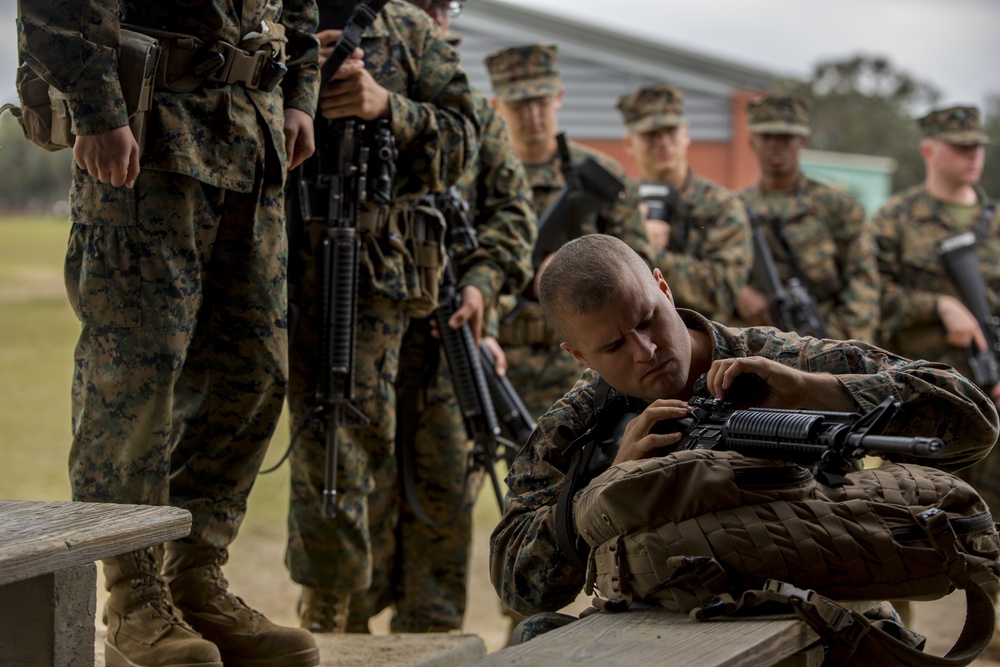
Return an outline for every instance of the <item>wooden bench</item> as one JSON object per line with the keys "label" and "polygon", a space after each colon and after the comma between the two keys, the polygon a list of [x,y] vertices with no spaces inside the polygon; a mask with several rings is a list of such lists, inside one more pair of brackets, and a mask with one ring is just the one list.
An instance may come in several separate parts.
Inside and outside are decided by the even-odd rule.
{"label": "wooden bench", "polygon": [[96,561],[152,545],[186,536],[191,530],[191,515],[185,509],[166,507],[96,503],[0,500],[0,655],[5,666],[46,667],[94,667],[94,651],[96,600]]}
{"label": "wooden bench", "polygon": [[[539,665],[547,667],[573,666],[646,665],[696,667],[757,667],[777,665],[784,667],[813,667],[822,664],[823,652],[816,634],[803,622],[791,615],[738,618],[718,618],[708,622],[699,622],[684,614],[648,605],[636,605],[625,613],[596,613],[518,645],[503,649],[472,663],[468,667],[505,667]],[[863,609],[872,603],[842,603],[852,608]]]}

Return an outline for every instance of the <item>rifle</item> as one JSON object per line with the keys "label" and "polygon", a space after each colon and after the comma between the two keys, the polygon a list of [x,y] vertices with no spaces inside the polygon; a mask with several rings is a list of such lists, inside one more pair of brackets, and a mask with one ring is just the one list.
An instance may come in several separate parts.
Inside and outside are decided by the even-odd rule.
{"label": "rifle", "polygon": [[696,395],[687,401],[693,410],[687,417],[659,422],[652,433],[682,433],[680,442],[663,452],[694,449],[732,451],[751,457],[787,461],[808,467],[821,483],[833,487],[853,484],[845,475],[856,468],[855,463],[872,451],[901,453],[927,457],[937,456],[944,448],[943,440],[933,437],[904,437],[881,435],[902,404],[890,396],[867,414],[760,408],[741,409],[742,398],[755,395],[763,381],[755,374],[746,374],[730,390],[730,400],[710,398],[705,388],[703,375],[695,388]]}
{"label": "rifle", "polygon": [[[761,228],[763,217],[757,215],[747,206],[752,232],[754,252],[754,274],[764,287],[769,301],[771,315],[776,327],[782,330],[822,338],[828,337],[828,333],[815,301],[807,288],[803,278],[798,275],[792,277],[784,284],[778,273],[771,250]],[[790,246],[786,242],[786,248],[795,273],[800,274],[799,270]],[[768,221],[775,230],[779,221],[775,218]]]}
{"label": "rifle", "polygon": [[496,411],[503,436],[500,440],[504,447],[503,456],[509,467],[520,448],[528,439],[535,428],[535,421],[507,377],[496,375],[495,370],[496,359],[490,350],[481,345],[480,350],[483,367],[489,370],[485,373],[489,389]]}
{"label": "rifle", "polygon": [[976,252],[977,236],[971,231],[942,240],[938,245],[937,251],[963,302],[976,318],[988,344],[986,350],[979,350],[973,341],[965,350],[967,360],[971,368],[974,382],[980,387],[989,388],[1000,382],[1000,318],[992,314],[986,296],[985,282],[979,267],[979,260]]}
{"label": "rifle", "polygon": [[[477,469],[484,469],[489,476],[502,513],[504,496],[494,464],[502,458],[498,453],[501,442],[501,429],[487,383],[487,376],[470,326],[467,322],[457,329],[452,328],[447,322],[461,306],[461,297],[457,289],[458,281],[453,268],[464,255],[478,248],[476,231],[468,219],[468,206],[453,185],[447,192],[428,195],[428,204],[441,212],[447,223],[446,238],[449,256],[440,284],[438,298],[439,305],[432,315],[436,325],[468,436],[473,443],[467,476]],[[412,476],[404,469],[403,479],[404,492],[415,515],[422,521],[430,525],[439,525],[423,511]],[[405,415],[400,418],[401,430],[414,432],[417,415]],[[401,454],[405,455],[412,443],[400,442]],[[409,464],[404,462],[404,468],[414,468]]]}
{"label": "rifle", "polygon": [[[325,419],[325,450],[323,512],[328,519],[336,514],[337,435],[339,427],[354,428],[366,426],[371,422],[353,403],[358,290],[358,274],[361,242],[357,227],[361,205],[390,206],[393,200],[396,151],[388,120],[381,120],[369,127],[359,118],[327,120],[325,127],[316,132],[317,149],[314,155],[301,166],[298,176],[299,213],[304,222],[324,222],[325,227],[316,249],[316,304],[320,319],[319,371],[315,396],[317,401],[316,416]],[[356,7],[321,71],[320,89],[326,86],[338,68],[360,43],[361,35],[388,0],[367,0]]]}
{"label": "rifle", "polygon": [[580,236],[580,221],[600,208],[603,204],[614,201],[622,195],[625,185],[589,155],[578,167],[571,161],[565,133],[558,133],[557,138],[560,166],[566,185],[555,200],[542,215],[538,224],[538,236],[533,253],[533,263],[536,271],[545,257],[557,250],[568,241]]}

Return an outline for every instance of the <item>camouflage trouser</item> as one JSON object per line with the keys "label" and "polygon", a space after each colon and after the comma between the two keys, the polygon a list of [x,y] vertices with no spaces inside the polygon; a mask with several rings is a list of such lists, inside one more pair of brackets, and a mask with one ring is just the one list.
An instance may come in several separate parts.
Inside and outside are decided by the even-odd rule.
{"label": "camouflage trouser", "polygon": [[558,400],[573,387],[585,369],[572,355],[558,347],[557,343],[551,346],[531,345],[503,346],[508,365],[507,376],[534,418],[539,418]]}
{"label": "camouflage trouser", "polygon": [[[367,632],[369,619],[390,605],[395,609],[390,628],[394,632],[433,632],[461,628],[465,609],[468,562],[471,544],[472,509],[482,476],[481,470],[467,476],[471,447],[443,352],[439,353],[439,343],[428,335],[428,320],[415,320],[407,331],[397,384],[399,428],[405,428],[407,419],[414,419],[411,434],[397,437],[397,459],[401,462],[399,475],[410,475],[415,483],[417,500],[425,514],[439,526],[429,525],[420,520],[403,497],[402,482],[385,490],[385,504],[399,509],[399,518],[394,543],[373,544],[375,571],[372,587],[362,595],[352,595],[348,631]],[[406,458],[412,461],[411,468],[402,463]]]}
{"label": "camouflage trouser", "polygon": [[358,300],[355,364],[354,405],[371,421],[368,426],[338,429],[337,501],[336,516],[330,519],[323,515],[322,493],[324,485],[325,421],[315,422],[317,362],[320,334],[315,313],[306,313],[297,325],[290,348],[289,403],[294,444],[291,455],[291,492],[288,523],[289,534],[285,562],[295,582],[341,596],[365,590],[373,583],[372,550],[392,549],[394,527],[397,513],[386,500],[385,490],[396,485],[395,432],[395,381],[399,360],[399,348],[407,319],[401,303],[363,289]]}
{"label": "camouflage trouser", "polygon": [[65,264],[66,292],[83,326],[76,349],[72,396],[74,438],[69,459],[74,500],[182,506],[193,513],[192,541],[223,548],[233,540],[245,513],[246,502],[281,409],[287,377],[286,264],[282,179],[277,164],[265,166],[261,155],[252,192],[242,193],[211,187],[187,176],[143,169],[133,189],[99,184],[77,168],[71,193],[72,225]]}

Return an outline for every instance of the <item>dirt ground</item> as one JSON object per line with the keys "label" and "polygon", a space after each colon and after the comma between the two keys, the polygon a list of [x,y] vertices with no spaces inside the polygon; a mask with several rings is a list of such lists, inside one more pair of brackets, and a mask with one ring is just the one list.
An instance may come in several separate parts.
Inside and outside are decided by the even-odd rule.
{"label": "dirt ground", "polygon": [[[233,546],[233,557],[226,571],[231,583],[231,589],[276,622],[288,624],[296,624],[294,608],[298,593],[297,587],[290,581],[282,564],[284,543],[282,539],[266,539],[248,535],[241,536]],[[488,578],[488,542],[491,526],[478,526],[472,554],[467,615],[464,632],[476,634],[483,638],[489,653],[504,647],[509,631],[508,620],[501,614],[496,596]],[[958,637],[965,618],[964,595],[960,592],[937,601],[913,603],[913,628],[928,637],[927,652],[943,656]],[[373,620],[372,627],[376,634],[388,633],[389,614],[385,612]],[[588,601],[582,596],[565,612],[576,613],[588,606]],[[974,667],[1000,667],[1000,661],[981,659],[972,663]],[[103,582],[99,582],[98,610],[104,604]]]}

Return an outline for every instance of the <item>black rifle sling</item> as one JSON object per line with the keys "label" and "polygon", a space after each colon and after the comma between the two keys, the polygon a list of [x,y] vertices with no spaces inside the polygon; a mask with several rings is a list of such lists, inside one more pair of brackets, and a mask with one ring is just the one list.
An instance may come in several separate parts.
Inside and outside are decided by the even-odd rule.
{"label": "black rifle sling", "polygon": [[601,447],[605,435],[616,427],[627,410],[628,399],[611,388],[602,377],[597,386],[594,398],[595,410],[588,422],[585,432],[573,440],[566,450],[572,460],[563,481],[563,486],[558,496],[556,510],[556,532],[559,549],[573,566],[585,571],[589,550],[577,533],[573,519],[573,500],[576,493],[590,482],[597,474],[591,469],[595,455]]}
{"label": "black rifle sling", "polygon": [[[786,255],[792,272],[794,277],[798,278],[802,285],[809,293],[815,299],[816,292],[807,276],[803,272],[799,263],[797,255],[786,235],[784,229],[785,222],[778,216],[769,216],[767,220],[774,234]],[[797,221],[800,216],[788,221]]]}

